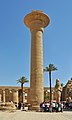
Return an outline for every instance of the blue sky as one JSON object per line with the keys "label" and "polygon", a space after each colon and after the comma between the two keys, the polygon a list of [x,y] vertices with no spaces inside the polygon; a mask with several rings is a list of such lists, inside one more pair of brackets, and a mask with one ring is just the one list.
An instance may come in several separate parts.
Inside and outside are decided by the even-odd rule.
{"label": "blue sky", "polygon": [[[52,72],[52,86],[56,85],[55,84],[56,79],[59,78],[61,82],[62,83],[66,84],[66,83],[72,76],[72,12],[72,0],[0,0],[0,86],[5,85],[9,85],[19,86],[16,82],[16,80],[20,78],[22,76],[24,76],[30,80],[30,55],[31,41],[30,30],[23,24],[24,16],[31,12],[33,10],[41,10],[45,12],[50,18],[50,22],[49,26],[44,29],[43,38],[43,53],[44,67],[48,66],[50,63],[56,65],[54,66],[58,67],[58,70],[54,72]],[[47,73],[44,73],[44,86],[49,86],[49,78]],[[26,83],[25,86],[29,86],[30,85],[30,81],[29,83]]]}

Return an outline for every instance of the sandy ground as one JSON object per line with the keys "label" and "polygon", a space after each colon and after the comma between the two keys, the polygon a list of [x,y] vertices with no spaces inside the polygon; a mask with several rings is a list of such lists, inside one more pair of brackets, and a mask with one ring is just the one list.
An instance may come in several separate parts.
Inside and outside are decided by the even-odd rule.
{"label": "sandy ground", "polygon": [[63,113],[52,113],[46,112],[48,113],[40,112],[30,112],[26,111],[28,112],[22,111],[18,111],[12,112],[6,111],[2,112],[4,111],[0,111],[0,120],[72,120],[72,111],[70,112],[65,111],[67,112],[64,111]]}

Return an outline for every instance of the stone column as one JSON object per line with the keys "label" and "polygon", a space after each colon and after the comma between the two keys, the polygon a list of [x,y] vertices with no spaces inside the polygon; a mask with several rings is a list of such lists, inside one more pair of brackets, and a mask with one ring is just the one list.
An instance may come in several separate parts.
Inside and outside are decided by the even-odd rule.
{"label": "stone column", "polygon": [[18,91],[13,90],[13,102],[16,103],[14,102],[18,103]]}
{"label": "stone column", "polygon": [[25,103],[25,92],[23,92],[23,103]]}
{"label": "stone column", "polygon": [[5,104],[5,90],[3,90],[3,101]]}
{"label": "stone column", "polygon": [[0,93],[0,102],[2,102],[2,95]]}
{"label": "stone column", "polygon": [[43,28],[47,26],[48,25],[50,21],[48,16],[41,11],[33,11],[30,13],[26,16],[25,15],[24,21],[25,25],[30,28],[31,34],[31,66],[30,81],[30,104],[32,105],[32,109],[38,110],[40,106],[40,103],[44,101],[44,87],[43,72],[43,51],[42,42],[42,38]]}

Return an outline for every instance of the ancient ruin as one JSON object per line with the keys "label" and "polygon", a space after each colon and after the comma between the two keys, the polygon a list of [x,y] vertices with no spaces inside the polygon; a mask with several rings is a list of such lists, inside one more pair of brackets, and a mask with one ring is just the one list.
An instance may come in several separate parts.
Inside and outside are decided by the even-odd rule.
{"label": "ancient ruin", "polygon": [[61,96],[62,88],[60,82],[60,80],[58,79],[56,79],[55,92],[56,90],[56,102],[59,103],[60,103]]}
{"label": "ancient ruin", "polygon": [[42,34],[44,30],[43,28],[44,28],[49,24],[50,20],[48,16],[41,11],[37,10],[38,11],[33,10],[31,13],[27,14],[24,18],[24,23],[29,29],[30,27],[31,37],[31,65],[30,80],[30,104],[32,105],[32,109],[39,109],[40,107],[40,103],[44,101],[44,87],[43,72],[43,55],[42,40]]}

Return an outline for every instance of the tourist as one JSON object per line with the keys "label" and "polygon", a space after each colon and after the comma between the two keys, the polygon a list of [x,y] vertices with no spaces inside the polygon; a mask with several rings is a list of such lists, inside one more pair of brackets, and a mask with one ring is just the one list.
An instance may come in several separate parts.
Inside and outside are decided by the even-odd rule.
{"label": "tourist", "polygon": [[43,111],[45,108],[45,102],[43,102],[42,107]]}
{"label": "tourist", "polygon": [[44,112],[49,112],[49,107],[45,104]]}
{"label": "tourist", "polygon": [[21,103],[19,101],[18,105],[18,109],[21,109]]}
{"label": "tourist", "polygon": [[23,109],[23,103],[21,103],[21,112]]}
{"label": "tourist", "polygon": [[52,111],[55,112],[55,102],[52,102]]}
{"label": "tourist", "polygon": [[58,112],[61,112],[61,103],[59,103],[58,106]]}
{"label": "tourist", "polygon": [[45,107],[45,102],[42,102],[40,105],[41,111],[44,111]]}
{"label": "tourist", "polygon": [[49,112],[52,112],[52,103],[50,103],[49,108]]}
{"label": "tourist", "polygon": [[61,102],[61,112],[63,112],[63,106],[64,108],[63,102]]}
{"label": "tourist", "polygon": [[55,107],[57,113],[58,111],[58,104],[56,102]]}

